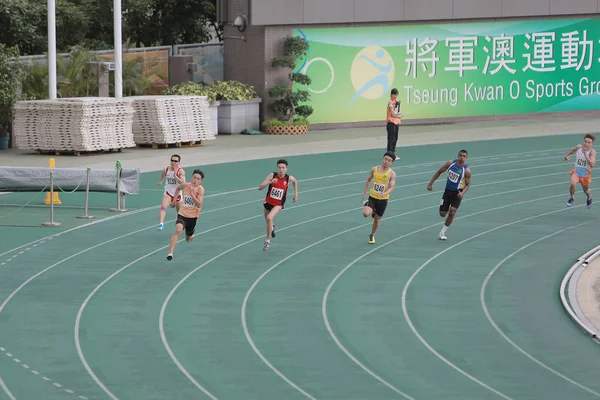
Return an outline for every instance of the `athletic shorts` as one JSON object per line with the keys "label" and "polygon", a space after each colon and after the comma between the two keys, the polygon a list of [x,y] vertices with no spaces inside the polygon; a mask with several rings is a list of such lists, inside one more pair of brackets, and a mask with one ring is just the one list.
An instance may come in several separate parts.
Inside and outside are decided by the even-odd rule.
{"label": "athletic shorts", "polygon": [[369,208],[373,209],[374,213],[380,217],[383,217],[384,214],[388,203],[388,199],[380,200],[382,199],[376,199],[370,196],[369,197],[366,206],[371,207]]}
{"label": "athletic shorts", "polygon": [[440,205],[440,211],[448,211],[451,205],[454,209],[458,209],[460,205],[462,198],[458,196],[458,192],[462,192],[462,188],[456,191],[446,189],[441,200]]}
{"label": "athletic shorts", "polygon": [[[171,200],[172,203],[174,200],[174,195],[171,194],[165,191],[164,194],[165,195],[169,196]],[[176,202],[180,202],[182,198],[180,193],[177,198]]]}
{"label": "athletic shorts", "polygon": [[198,218],[190,218],[182,216],[179,213],[177,216],[176,224],[182,224],[185,231],[186,236],[191,236],[194,234],[197,221]]}
{"label": "athletic shorts", "polygon": [[584,177],[580,176],[576,174],[575,169],[572,169],[570,173],[571,175],[575,175],[578,177],[579,183],[583,186],[590,186],[591,182],[591,172],[589,169],[587,175]]}
{"label": "athletic shorts", "polygon": [[[276,207],[276,206],[266,202],[265,201],[263,205],[265,209],[269,212],[275,207]],[[283,203],[281,206],[282,210],[284,208]]]}

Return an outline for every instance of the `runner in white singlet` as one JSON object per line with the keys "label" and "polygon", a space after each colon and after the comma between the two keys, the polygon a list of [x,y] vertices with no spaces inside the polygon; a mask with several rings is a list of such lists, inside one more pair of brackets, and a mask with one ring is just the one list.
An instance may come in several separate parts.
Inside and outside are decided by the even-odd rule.
{"label": "runner in white singlet", "polygon": [[185,183],[185,172],[180,166],[181,157],[175,153],[170,159],[170,166],[163,169],[160,180],[156,183],[158,187],[165,181],[164,189],[159,216],[159,221],[158,230],[161,231],[164,229],[164,222],[167,207],[175,201],[177,212],[179,212],[180,207],[181,195],[178,195],[176,200],[175,198],[175,194],[179,185],[177,177]]}
{"label": "runner in white singlet", "polygon": [[587,197],[587,207],[591,208],[592,203],[591,188],[591,171],[595,164],[596,156],[596,152],[592,147],[595,140],[595,136],[591,134],[586,134],[584,137],[584,145],[579,144],[565,155],[565,161],[569,161],[570,154],[575,154],[576,156],[574,166],[570,173],[571,173],[569,191],[570,189],[570,197],[567,203],[568,208],[573,205],[577,182],[581,185],[583,191]]}

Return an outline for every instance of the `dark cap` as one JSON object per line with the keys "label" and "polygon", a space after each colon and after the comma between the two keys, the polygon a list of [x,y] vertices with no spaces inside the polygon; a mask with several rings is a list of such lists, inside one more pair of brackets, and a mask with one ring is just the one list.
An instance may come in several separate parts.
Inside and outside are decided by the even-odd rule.
{"label": "dark cap", "polygon": [[396,95],[398,94],[398,90],[395,88],[394,87],[391,91],[391,95]]}

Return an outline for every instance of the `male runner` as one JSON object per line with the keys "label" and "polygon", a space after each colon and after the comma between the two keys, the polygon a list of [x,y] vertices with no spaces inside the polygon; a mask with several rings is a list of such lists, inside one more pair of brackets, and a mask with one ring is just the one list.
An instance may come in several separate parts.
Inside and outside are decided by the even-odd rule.
{"label": "male runner", "polygon": [[277,172],[271,172],[258,187],[259,192],[268,186],[268,190],[266,196],[263,206],[266,223],[266,240],[263,247],[263,251],[268,251],[270,247],[270,239],[276,237],[274,221],[275,216],[283,209],[286,201],[286,196],[290,181],[294,185],[294,191],[293,202],[297,202],[298,194],[297,180],[294,177],[287,174],[288,166],[288,162],[283,159],[277,160]]}
{"label": "male runner", "polygon": [[455,215],[460,205],[462,199],[470,187],[471,179],[471,172],[466,162],[468,155],[467,151],[463,149],[459,151],[457,159],[448,161],[439,169],[435,173],[427,186],[427,190],[432,191],[434,181],[443,173],[447,171],[447,178],[446,187],[440,203],[439,213],[442,218],[448,215],[439,235],[439,240],[447,240],[445,233],[453,221]]}
{"label": "male runner", "polygon": [[[381,166],[376,166],[371,169],[365,185],[363,195],[360,202],[363,203],[363,216],[366,217],[372,216],[373,220],[372,231],[369,237],[369,244],[375,244],[375,234],[380,225],[380,221],[385,212],[390,194],[394,190],[395,186],[396,174],[391,168],[392,163],[396,158],[395,154],[388,150],[383,157]],[[370,185],[371,180],[374,181],[369,192],[368,200],[364,201]]]}
{"label": "male runner", "polygon": [[568,207],[573,206],[576,187],[578,181],[587,197],[587,205],[588,209],[591,208],[592,203],[591,190],[590,186],[591,182],[591,173],[592,169],[595,165],[596,156],[596,152],[592,147],[593,143],[595,140],[595,136],[591,134],[586,134],[584,137],[584,145],[579,144],[565,155],[565,161],[569,161],[570,155],[574,153],[576,154],[575,164],[570,173],[570,197],[567,203]]}
{"label": "male runner", "polygon": [[159,221],[158,230],[161,231],[164,229],[164,221],[166,214],[166,209],[169,204],[177,209],[178,213],[180,209],[180,203],[181,197],[175,198],[175,193],[178,187],[178,182],[176,178],[183,179],[185,182],[185,173],[183,169],[179,167],[181,159],[179,155],[175,154],[170,157],[170,165],[165,168],[162,172],[160,180],[157,182],[157,186],[160,186],[166,178],[159,216]]}
{"label": "male runner", "polygon": [[[179,184],[174,194],[175,199],[181,192],[182,196],[181,206],[177,214],[176,229],[170,239],[169,252],[167,256],[168,261],[173,259],[173,252],[179,237],[185,229],[186,241],[189,242],[193,241],[196,224],[199,217],[203,202],[204,193],[204,189],[201,185],[205,174],[199,170],[194,170],[191,183],[186,183],[185,180],[177,178]],[[174,199],[171,206],[174,206],[175,201]]]}

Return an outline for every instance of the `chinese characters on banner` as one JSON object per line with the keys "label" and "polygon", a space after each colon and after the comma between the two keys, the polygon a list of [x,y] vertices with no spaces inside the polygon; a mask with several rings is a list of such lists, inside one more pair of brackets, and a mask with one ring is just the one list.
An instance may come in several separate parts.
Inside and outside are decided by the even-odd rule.
{"label": "chinese characters on banner", "polygon": [[[594,42],[588,39],[587,29],[580,32],[576,31],[562,33],[560,39],[560,63],[557,63],[557,56],[554,51],[554,44],[556,40],[556,34],[552,32],[526,34],[525,51],[521,56],[527,61],[522,71],[532,70],[539,72],[555,71],[558,65],[559,69],[575,68],[578,72],[582,67],[585,71],[590,69],[594,60]],[[474,71],[479,69],[479,64],[475,59],[475,50],[480,44],[486,55],[485,63],[481,73],[494,75],[503,69],[514,75],[517,71],[514,66],[517,60],[515,56],[515,41],[513,36],[502,35],[498,37],[485,37],[485,43],[481,43],[476,36],[446,38],[444,42],[448,53],[446,71],[458,71],[459,77],[463,77],[465,71]],[[419,67],[431,77],[436,76],[436,67],[440,59],[436,49],[440,41],[426,38],[418,44],[416,37],[406,44],[407,62],[406,76],[417,77]]]}
{"label": "chinese characters on banner", "polygon": [[[594,61],[600,63],[600,58],[594,59],[594,41],[588,38],[588,30],[565,32],[558,35],[554,32],[527,33],[520,38],[523,48],[519,51],[515,51],[516,42],[515,37],[503,34],[494,37],[484,36],[447,37],[442,42],[428,37],[420,41],[414,38],[406,43],[406,69],[404,75],[415,79],[423,74],[428,78],[436,77],[440,60],[444,63],[443,71],[457,74],[458,78],[466,79],[465,73],[479,70],[481,74],[492,76],[502,72],[514,76],[522,72],[546,73],[571,69],[578,71],[587,71],[592,68]],[[538,83],[533,79],[528,79],[523,90],[520,80],[513,80],[506,85],[477,85],[473,82],[464,81],[464,101],[491,101],[507,99],[507,92],[512,100],[518,100],[524,91],[526,98],[533,99],[537,102],[545,98],[556,97],[571,97],[578,88],[578,95],[600,94],[600,82],[585,76],[576,82],[562,80],[549,83]],[[454,107],[459,103],[459,87],[416,88],[412,84],[403,85],[406,95],[406,104],[446,103]],[[485,63],[476,57],[485,57]],[[439,57],[441,52],[446,57]],[[560,52],[554,50],[560,47]]]}

